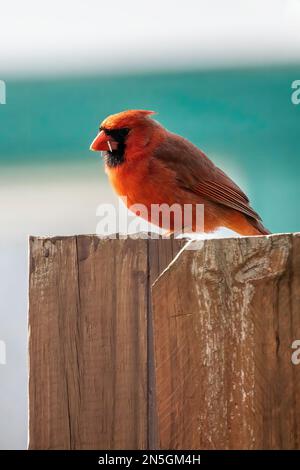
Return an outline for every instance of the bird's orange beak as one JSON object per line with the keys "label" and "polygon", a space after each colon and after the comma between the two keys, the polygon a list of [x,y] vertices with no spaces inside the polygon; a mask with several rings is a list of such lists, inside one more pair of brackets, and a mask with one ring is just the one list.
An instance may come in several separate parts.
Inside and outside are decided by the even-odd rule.
{"label": "bird's orange beak", "polygon": [[93,141],[90,147],[90,150],[95,151],[111,151],[116,149],[117,147],[117,143],[113,139],[106,135],[104,131],[102,129]]}

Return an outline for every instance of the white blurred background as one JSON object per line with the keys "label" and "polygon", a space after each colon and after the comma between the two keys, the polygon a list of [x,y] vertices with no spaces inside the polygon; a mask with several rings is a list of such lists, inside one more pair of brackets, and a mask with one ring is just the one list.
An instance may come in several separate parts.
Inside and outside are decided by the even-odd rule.
{"label": "white blurred background", "polygon": [[171,68],[194,66],[195,62],[204,66],[236,64],[287,62],[300,59],[299,40],[300,0],[187,0],[183,2],[174,0],[153,0],[147,3],[134,0],[108,2],[103,0],[56,0],[41,2],[37,0],[11,0],[1,3],[1,39],[0,44],[1,72],[5,74],[53,74],[71,72],[109,71]]}

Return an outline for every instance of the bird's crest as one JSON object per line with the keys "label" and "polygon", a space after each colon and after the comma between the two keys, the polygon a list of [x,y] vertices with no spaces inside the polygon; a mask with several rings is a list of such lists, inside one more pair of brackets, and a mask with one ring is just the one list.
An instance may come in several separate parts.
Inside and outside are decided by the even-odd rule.
{"label": "bird's crest", "polygon": [[144,110],[127,110],[122,112],[109,116],[102,122],[101,126],[110,129],[118,128],[131,127],[138,124],[146,119],[151,115],[156,114],[154,111]]}

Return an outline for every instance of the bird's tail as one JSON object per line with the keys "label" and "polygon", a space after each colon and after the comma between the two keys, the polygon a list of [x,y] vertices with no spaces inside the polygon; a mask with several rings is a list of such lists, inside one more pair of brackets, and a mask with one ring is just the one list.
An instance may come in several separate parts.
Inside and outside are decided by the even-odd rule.
{"label": "bird's tail", "polygon": [[264,226],[260,220],[259,219],[255,219],[251,217],[247,217],[246,215],[246,218],[248,222],[249,230],[246,230],[246,233],[241,234],[244,235],[267,235],[272,233],[266,228]]}
{"label": "bird's tail", "polygon": [[266,228],[264,226],[260,220],[255,219],[251,219],[249,220],[251,224],[257,231],[258,232],[257,235],[267,235],[272,233]]}
{"label": "bird's tail", "polygon": [[260,219],[236,212],[236,217],[227,220],[226,226],[232,230],[244,236],[267,235],[271,233],[269,230],[264,227]]}

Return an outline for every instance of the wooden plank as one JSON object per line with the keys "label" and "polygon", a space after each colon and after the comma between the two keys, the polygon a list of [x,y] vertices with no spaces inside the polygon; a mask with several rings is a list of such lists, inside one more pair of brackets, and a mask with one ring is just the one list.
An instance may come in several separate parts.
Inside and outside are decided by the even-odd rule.
{"label": "wooden plank", "polygon": [[72,445],[72,423],[70,423],[70,406],[69,393],[73,395],[74,389],[69,382],[70,373],[69,364],[73,368],[76,362],[74,356],[74,349],[69,337],[70,327],[77,315],[78,307],[77,282],[76,248],[76,237],[71,237],[66,239],[54,239],[50,240],[30,239],[30,278],[29,301],[30,306],[29,319],[29,339],[30,371],[29,388],[30,402],[29,416],[30,420],[29,425],[30,448],[55,449],[70,449]]}
{"label": "wooden plank", "polygon": [[76,447],[83,448],[100,448],[117,449],[146,448],[147,444],[147,376],[146,372],[147,354],[147,240],[100,240],[95,237],[90,237],[90,242],[84,237],[78,237],[79,282],[82,313],[86,318],[84,325],[80,325],[79,330],[84,335],[83,340],[85,347],[83,370],[85,371],[82,401],[90,404],[84,407],[80,416],[80,432],[81,440]]}
{"label": "wooden plank", "polygon": [[153,303],[159,443],[162,449],[300,449],[300,367],[291,363],[291,343],[300,337],[300,234],[232,239],[208,240],[199,243],[196,251],[184,250],[177,259],[155,282],[152,293]]}
{"label": "wooden plank", "polygon": [[31,239],[30,288],[30,309],[29,316],[30,338],[29,348],[30,356],[30,448],[35,449],[130,449],[147,447],[147,316],[148,278],[147,240],[102,240],[94,236],[83,236],[58,239]]}
{"label": "wooden plank", "polygon": [[154,352],[153,323],[151,289],[153,284],[161,273],[167,268],[174,258],[186,243],[186,240],[177,240],[173,238],[169,239],[163,239],[161,238],[156,240],[154,239],[148,241],[149,273],[149,288],[148,311],[148,395],[148,449],[158,449],[158,427],[157,416],[156,393],[155,375]]}
{"label": "wooden plank", "polygon": [[156,440],[153,361],[148,359],[149,354],[153,358],[151,320],[150,286],[160,272],[165,269],[184,242],[169,240],[128,239],[124,240],[102,239],[96,236],[40,238],[30,238],[30,266],[29,355],[30,359],[29,402],[30,411],[29,444],[30,449],[142,449],[155,445]]}

